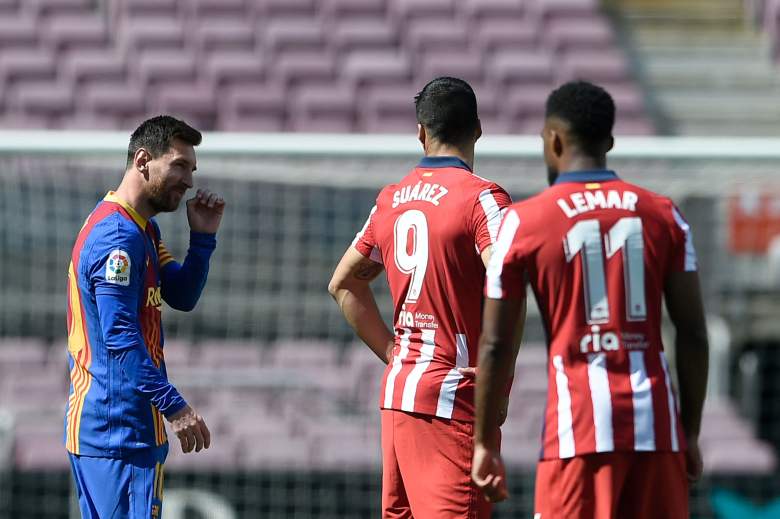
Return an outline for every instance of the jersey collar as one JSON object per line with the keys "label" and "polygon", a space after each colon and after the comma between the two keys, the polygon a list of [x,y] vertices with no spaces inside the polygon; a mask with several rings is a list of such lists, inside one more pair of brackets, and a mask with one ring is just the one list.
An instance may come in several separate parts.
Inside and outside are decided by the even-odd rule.
{"label": "jersey collar", "polygon": [[569,183],[603,182],[612,180],[616,180],[619,178],[615,172],[611,170],[582,170],[562,173],[558,176],[554,184]]}
{"label": "jersey collar", "polygon": [[452,156],[438,156],[432,157],[426,156],[421,159],[418,165],[421,168],[457,168],[464,169],[472,173],[472,170],[463,160],[458,157]]}
{"label": "jersey collar", "polygon": [[128,214],[132,217],[136,224],[142,229],[146,229],[147,220],[138,213],[129,203],[122,199],[113,191],[109,191],[104,198],[104,201],[109,202],[115,203],[119,205],[126,210]]}

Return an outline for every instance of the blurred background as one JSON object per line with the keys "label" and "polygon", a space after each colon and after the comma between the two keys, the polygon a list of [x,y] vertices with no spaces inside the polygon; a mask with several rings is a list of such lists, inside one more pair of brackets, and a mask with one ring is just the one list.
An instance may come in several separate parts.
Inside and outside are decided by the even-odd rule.
{"label": "blurred background", "polygon": [[[325,290],[333,267],[363,222],[381,186],[403,176],[419,156],[412,96],[438,74],[466,78],[476,89],[485,136],[477,145],[477,170],[522,199],[546,187],[539,132],[547,93],[563,81],[580,77],[600,83],[612,93],[618,106],[617,145],[609,164],[624,177],[674,198],[693,226],[711,333],[711,381],[701,440],[708,473],[693,491],[692,518],[780,517],[777,450],[780,445],[780,139],[780,0],[0,0],[0,517],[75,519],[67,458],[62,443],[62,417],[67,393],[65,305],[66,265],[78,228],[100,198],[121,180],[129,134],[145,117],[169,112],[208,132],[199,149],[198,182],[222,193],[229,202],[204,297],[193,314],[164,310],[165,352],[171,379],[211,426],[214,445],[204,454],[182,456],[174,444],[166,468],[165,519],[362,518],[379,516],[380,474],[378,388],[383,366],[352,334]],[[528,337],[519,358],[504,442],[512,499],[496,508],[497,518],[532,517],[534,465],[538,454],[546,386],[544,340],[537,309],[530,308]],[[182,259],[187,247],[186,216],[181,211],[158,218],[169,249]],[[374,283],[386,316],[392,309],[383,278]]]}

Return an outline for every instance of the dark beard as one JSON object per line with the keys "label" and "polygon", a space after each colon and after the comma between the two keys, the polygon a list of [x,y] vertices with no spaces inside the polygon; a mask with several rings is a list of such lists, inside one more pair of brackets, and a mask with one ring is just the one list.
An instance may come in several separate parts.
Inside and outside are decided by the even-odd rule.
{"label": "dark beard", "polygon": [[172,192],[158,191],[156,189],[149,199],[149,204],[156,213],[167,212],[174,212],[178,207],[179,203],[174,201],[171,196]]}

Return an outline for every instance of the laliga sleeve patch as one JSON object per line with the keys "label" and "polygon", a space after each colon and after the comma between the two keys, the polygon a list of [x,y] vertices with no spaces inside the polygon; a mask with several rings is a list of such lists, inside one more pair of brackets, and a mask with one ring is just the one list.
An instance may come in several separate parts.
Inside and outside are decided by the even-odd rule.
{"label": "laliga sleeve patch", "polygon": [[129,286],[130,282],[131,263],[130,256],[124,251],[120,249],[116,249],[110,253],[106,265],[106,280],[107,282],[123,286]]}

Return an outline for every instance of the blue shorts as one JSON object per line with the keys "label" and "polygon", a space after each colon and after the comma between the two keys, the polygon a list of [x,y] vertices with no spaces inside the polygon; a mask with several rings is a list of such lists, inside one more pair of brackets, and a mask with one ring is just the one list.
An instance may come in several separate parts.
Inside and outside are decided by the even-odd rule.
{"label": "blue shorts", "polygon": [[168,452],[168,444],[159,447],[145,450],[124,459],[69,455],[77,490],[82,519],[160,519],[162,515],[163,477],[163,464]]}

